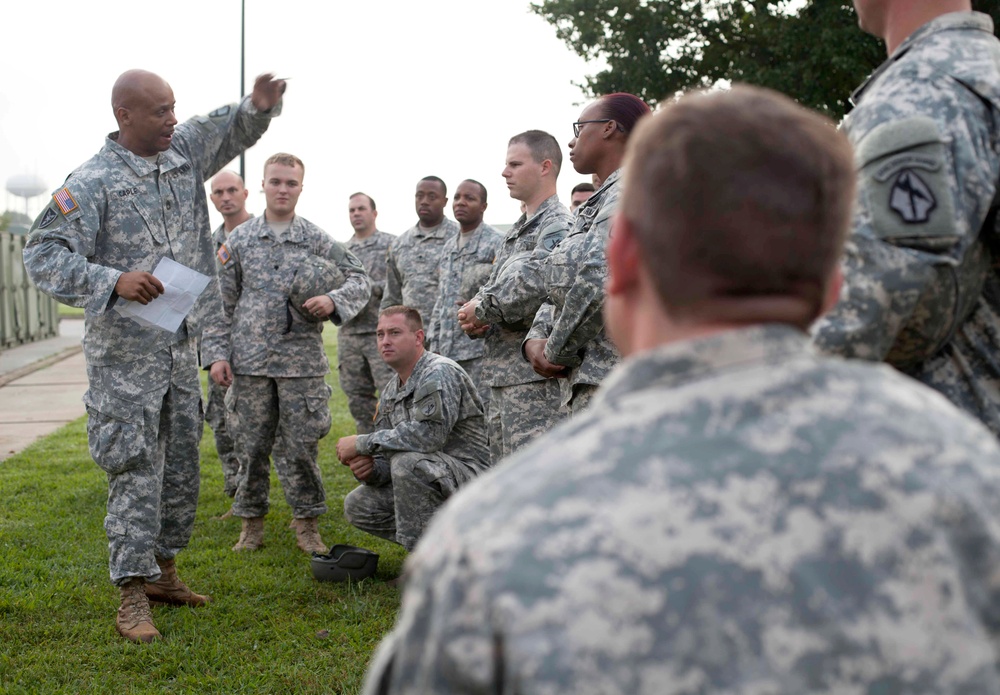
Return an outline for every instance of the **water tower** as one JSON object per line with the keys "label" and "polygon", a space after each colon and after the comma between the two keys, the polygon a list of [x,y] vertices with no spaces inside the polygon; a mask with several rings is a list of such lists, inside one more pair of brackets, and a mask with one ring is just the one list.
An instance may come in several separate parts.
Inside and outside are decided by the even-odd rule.
{"label": "water tower", "polygon": [[47,192],[48,187],[44,181],[36,175],[30,174],[19,174],[10,177],[7,181],[6,186],[7,193],[25,199],[24,212],[26,216],[31,217],[28,207],[30,199]]}

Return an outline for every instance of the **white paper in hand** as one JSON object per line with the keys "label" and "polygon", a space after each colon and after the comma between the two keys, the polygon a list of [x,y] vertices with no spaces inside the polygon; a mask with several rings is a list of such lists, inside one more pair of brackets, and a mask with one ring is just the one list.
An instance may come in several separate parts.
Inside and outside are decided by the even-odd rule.
{"label": "white paper in hand", "polygon": [[176,332],[185,318],[190,312],[199,296],[209,284],[211,278],[179,263],[165,256],[157,265],[152,274],[161,282],[164,288],[163,294],[144,305],[134,301],[128,301],[120,298],[114,308],[119,314],[132,320],[145,327],[154,327],[172,333]]}

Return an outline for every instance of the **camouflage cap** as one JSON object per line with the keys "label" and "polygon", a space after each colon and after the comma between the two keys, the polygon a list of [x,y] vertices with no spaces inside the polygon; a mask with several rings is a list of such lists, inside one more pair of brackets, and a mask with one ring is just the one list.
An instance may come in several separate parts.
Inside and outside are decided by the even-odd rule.
{"label": "camouflage cap", "polygon": [[320,256],[310,255],[296,270],[289,292],[289,301],[293,309],[297,311],[301,317],[309,321],[317,322],[322,320],[303,311],[302,306],[309,299],[313,297],[326,294],[342,286],[345,281],[345,276],[335,263]]}

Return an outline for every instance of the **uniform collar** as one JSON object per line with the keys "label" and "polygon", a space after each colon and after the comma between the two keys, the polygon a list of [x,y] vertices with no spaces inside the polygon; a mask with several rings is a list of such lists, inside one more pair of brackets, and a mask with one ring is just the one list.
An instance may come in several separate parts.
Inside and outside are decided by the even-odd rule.
{"label": "uniform collar", "polygon": [[138,177],[144,177],[157,170],[162,173],[187,166],[191,167],[183,156],[172,148],[158,154],[156,163],[152,163],[117,143],[120,130],[108,134],[106,139],[105,148],[120,157],[133,171]]}
{"label": "uniform collar", "polygon": [[595,397],[595,401],[611,401],[632,392],[654,389],[665,391],[708,378],[723,372],[746,369],[765,364],[779,365],[798,355],[814,354],[808,336],[803,332],[786,324],[766,324],[732,330],[702,338],[665,345],[629,357],[607,378]]}
{"label": "uniform collar", "polygon": [[[257,222],[256,227],[257,236],[263,238],[267,237],[279,241],[300,242],[304,240],[306,231],[306,223],[305,219],[296,214],[293,218],[289,227],[284,233],[280,234],[273,229],[266,220],[266,213],[259,218],[253,218]],[[249,221],[243,224],[250,224],[251,221]]]}
{"label": "uniform collar", "polygon": [[935,34],[946,31],[959,30],[982,30],[992,35],[994,26],[991,16],[977,12],[963,12],[945,13],[921,26],[903,41],[893,54],[885,61],[851,94],[850,101],[852,105],[856,105],[868,87],[883,73],[896,63],[920,42]]}
{"label": "uniform collar", "polygon": [[509,233],[509,237],[515,237],[521,234],[523,230],[533,227],[536,223],[540,221],[547,211],[559,204],[558,194],[554,194],[543,201],[536,210],[535,214],[528,218],[524,212],[521,216],[514,224]]}
{"label": "uniform collar", "polygon": [[410,376],[405,384],[402,384],[398,374],[395,377],[397,389],[394,400],[399,401],[410,395],[415,390],[415,386],[422,378],[423,373],[426,369],[432,360],[432,353],[425,349],[424,353],[415,364]]}
{"label": "uniform collar", "polygon": [[[449,224],[450,220],[445,216],[439,225],[429,229],[425,229],[421,227],[419,221],[413,227],[416,236],[425,237],[432,237],[444,239],[448,236],[451,230]],[[456,228],[458,223],[452,223]]]}

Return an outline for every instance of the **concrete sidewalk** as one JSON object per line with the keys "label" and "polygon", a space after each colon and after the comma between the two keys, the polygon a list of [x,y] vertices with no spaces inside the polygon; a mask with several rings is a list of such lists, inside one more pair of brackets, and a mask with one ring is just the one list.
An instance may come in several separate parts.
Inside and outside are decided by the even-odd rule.
{"label": "concrete sidewalk", "polygon": [[59,337],[36,342],[0,352],[0,461],[16,454],[35,441],[85,414],[85,409],[81,399],[87,388],[86,369],[81,344],[84,322],[82,317],[61,319]]}

